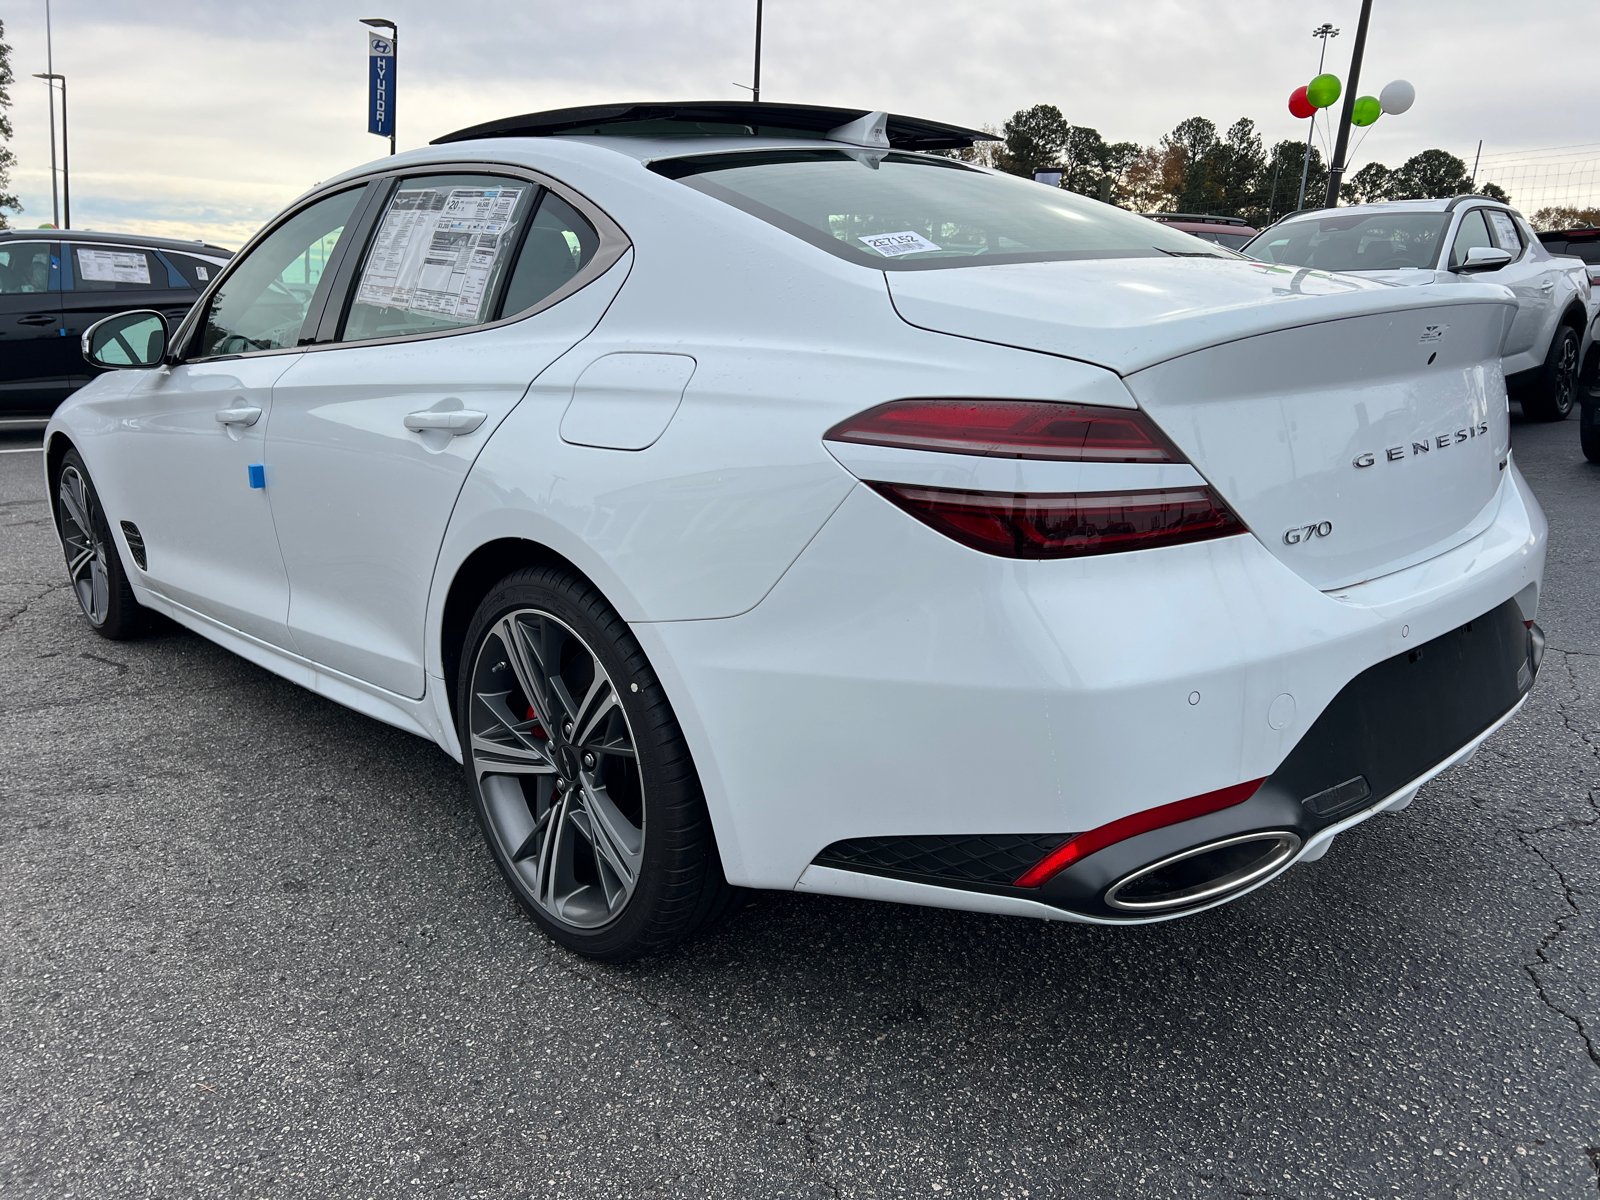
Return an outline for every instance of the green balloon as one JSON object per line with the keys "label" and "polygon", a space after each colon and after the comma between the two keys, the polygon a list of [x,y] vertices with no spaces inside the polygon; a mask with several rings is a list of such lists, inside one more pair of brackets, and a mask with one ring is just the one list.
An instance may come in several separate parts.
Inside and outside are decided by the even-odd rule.
{"label": "green balloon", "polygon": [[1363,96],[1356,99],[1352,111],[1352,124],[1359,127],[1370,126],[1378,119],[1382,111],[1380,102],[1377,98],[1370,96]]}
{"label": "green balloon", "polygon": [[1313,79],[1307,87],[1307,98],[1310,104],[1319,109],[1330,107],[1339,99],[1341,88],[1338,78],[1332,74],[1322,74]]}

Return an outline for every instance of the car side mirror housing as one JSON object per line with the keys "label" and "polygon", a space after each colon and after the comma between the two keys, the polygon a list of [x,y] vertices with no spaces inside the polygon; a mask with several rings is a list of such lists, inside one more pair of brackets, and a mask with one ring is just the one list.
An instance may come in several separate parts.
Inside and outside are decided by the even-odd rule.
{"label": "car side mirror housing", "polygon": [[1514,256],[1507,250],[1497,247],[1477,246],[1468,250],[1465,261],[1453,269],[1460,274],[1487,270],[1494,270],[1509,264]]}
{"label": "car side mirror housing", "polygon": [[152,310],[133,310],[105,318],[91,326],[82,334],[81,347],[84,358],[94,366],[110,369],[148,369],[160,366],[165,358],[169,334],[168,322],[162,313]]}

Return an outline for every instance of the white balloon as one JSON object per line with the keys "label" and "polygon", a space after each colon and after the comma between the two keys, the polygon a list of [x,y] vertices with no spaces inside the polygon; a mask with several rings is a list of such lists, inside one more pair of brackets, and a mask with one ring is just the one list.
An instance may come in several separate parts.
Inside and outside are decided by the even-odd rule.
{"label": "white balloon", "polygon": [[1404,114],[1415,102],[1415,87],[1405,80],[1395,80],[1384,87],[1379,97],[1382,113],[1392,115]]}

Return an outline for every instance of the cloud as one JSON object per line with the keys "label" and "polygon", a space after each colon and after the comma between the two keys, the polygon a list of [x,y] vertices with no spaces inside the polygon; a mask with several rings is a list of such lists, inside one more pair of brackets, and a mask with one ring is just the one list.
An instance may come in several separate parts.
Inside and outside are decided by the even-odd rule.
{"label": "cloud", "polygon": [[[401,23],[398,111],[401,149],[481,120],[549,107],[620,100],[735,98],[750,72],[753,0],[602,0],[585,4],[499,0],[451,5],[389,0],[378,6],[302,0],[240,5],[174,0],[138,8],[56,0],[55,68],[70,77],[75,225],[191,235],[236,245],[292,198],[325,177],[385,153],[385,143],[365,133],[365,31],[355,19],[377,9]],[[1257,119],[1269,141],[1306,135],[1285,109],[1287,94],[1317,69],[1312,25],[1329,19],[1344,32],[1330,44],[1328,69],[1345,75],[1359,5],[1355,0],[1329,2],[1316,11],[1274,0],[819,0],[766,0],[763,82],[766,99],[878,107],[969,124],[1000,122],[1015,109],[1046,101],[1112,139],[1151,142],[1186,116],[1205,115],[1224,127],[1241,115]],[[1374,17],[1361,91],[1374,93],[1393,77],[1412,79],[1420,98],[1411,113],[1373,126],[1355,161],[1398,161],[1434,145],[1469,158],[1481,137],[1489,153],[1588,141],[1589,85],[1582,69],[1552,69],[1554,51],[1600,37],[1600,7],[1587,0],[1552,0],[1510,11],[1497,0],[1455,0],[1446,10],[1423,0],[1385,0]],[[8,13],[15,71],[16,186],[29,210],[19,225],[50,219],[47,116],[43,84],[27,77],[45,68],[42,10]]]}

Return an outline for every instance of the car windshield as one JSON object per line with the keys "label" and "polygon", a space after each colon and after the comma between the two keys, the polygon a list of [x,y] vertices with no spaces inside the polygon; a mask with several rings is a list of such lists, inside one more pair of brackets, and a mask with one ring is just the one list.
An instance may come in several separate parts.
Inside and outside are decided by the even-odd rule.
{"label": "car windshield", "polygon": [[1242,250],[1254,235],[1249,233],[1240,233],[1221,230],[1206,229],[1189,231],[1192,236],[1235,250]]}
{"label": "car windshield", "polygon": [[1432,267],[1439,241],[1451,219],[1449,213],[1398,213],[1386,212],[1297,219],[1263,232],[1243,250],[1245,254],[1262,261],[1336,271],[1385,270]]}
{"label": "car windshield", "polygon": [[839,256],[881,269],[925,269],[1007,262],[1174,255],[1224,256],[1209,244],[1126,211],[1021,178],[973,169],[951,160],[896,153],[831,149],[744,152],[659,161],[651,168],[735,206]]}

